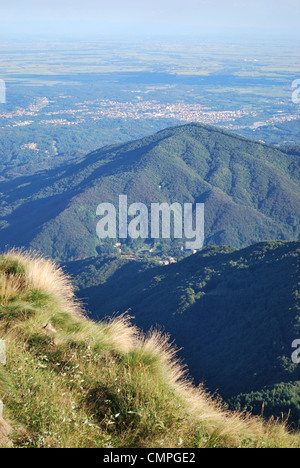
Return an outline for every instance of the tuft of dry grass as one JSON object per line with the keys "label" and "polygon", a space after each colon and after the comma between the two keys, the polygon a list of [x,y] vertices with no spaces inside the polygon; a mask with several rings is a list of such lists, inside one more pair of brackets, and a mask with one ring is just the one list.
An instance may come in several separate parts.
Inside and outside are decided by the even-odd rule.
{"label": "tuft of dry grass", "polygon": [[18,288],[26,288],[46,293],[56,298],[59,307],[75,316],[82,316],[82,309],[76,298],[70,277],[64,272],[62,268],[52,261],[44,259],[41,255],[35,252],[16,248],[5,252],[5,256],[11,260],[20,263],[24,268],[24,275],[19,275],[15,276],[11,275],[7,278],[7,283],[15,290]]}

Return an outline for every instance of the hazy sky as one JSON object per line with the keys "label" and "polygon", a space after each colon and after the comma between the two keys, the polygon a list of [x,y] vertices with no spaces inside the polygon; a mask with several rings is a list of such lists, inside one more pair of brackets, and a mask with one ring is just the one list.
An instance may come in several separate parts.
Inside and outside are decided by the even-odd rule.
{"label": "hazy sky", "polygon": [[272,34],[280,36],[298,33],[300,21],[300,0],[105,0],[0,0],[1,32],[15,34],[62,34],[73,35],[118,33],[125,34],[171,34],[220,33]]}

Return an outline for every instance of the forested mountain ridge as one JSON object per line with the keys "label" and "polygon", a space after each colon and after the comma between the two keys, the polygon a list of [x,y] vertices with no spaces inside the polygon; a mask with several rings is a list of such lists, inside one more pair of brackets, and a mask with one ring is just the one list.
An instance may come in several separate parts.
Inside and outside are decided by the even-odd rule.
{"label": "forested mountain ridge", "polygon": [[291,151],[287,153],[271,146],[255,142],[223,130],[199,124],[191,124],[167,129],[156,134],[133,142],[103,148],[88,155],[65,167],[0,183],[1,202],[0,241],[2,245],[29,246],[40,250],[51,257],[65,261],[95,256],[99,242],[96,235],[96,207],[101,202],[117,202],[119,194],[127,194],[129,202],[140,202],[148,204],[155,202],[205,203],[206,244],[227,245],[242,247],[264,240],[272,239],[295,240],[299,238],[300,191],[299,186],[299,156]]}

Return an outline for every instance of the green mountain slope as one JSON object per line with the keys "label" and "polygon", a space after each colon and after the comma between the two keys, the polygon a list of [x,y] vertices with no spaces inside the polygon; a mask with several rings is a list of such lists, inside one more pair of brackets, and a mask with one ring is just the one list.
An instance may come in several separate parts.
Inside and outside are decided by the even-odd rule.
{"label": "green mountain slope", "polygon": [[[121,313],[129,310],[138,325],[146,330],[156,325],[166,330],[175,340],[194,378],[205,383],[211,391],[218,391],[233,404],[243,407],[247,404],[260,414],[264,395],[268,395],[270,409],[269,416],[274,411],[278,416],[286,410],[292,409],[292,419],[298,423],[299,419],[300,404],[297,396],[300,378],[300,366],[292,363],[292,341],[300,339],[299,266],[300,242],[270,242],[255,245],[242,250],[222,247],[210,247],[173,265],[153,267],[139,262],[127,262],[119,258],[86,260],[68,264],[68,270],[74,275],[80,297],[84,298],[94,317],[102,317],[117,311]],[[291,384],[279,396],[274,386],[285,383]],[[242,393],[236,401],[232,399]],[[250,392],[258,392],[250,397]],[[273,394],[273,404],[269,393]]]}
{"label": "green mountain slope", "polygon": [[4,404],[4,420],[0,416],[0,446],[16,448],[92,448],[165,447],[191,448],[234,447],[244,448],[261,447],[300,447],[299,434],[290,434],[283,424],[268,423],[240,414],[234,414],[225,409],[200,388],[193,387],[186,379],[182,370],[176,361],[174,349],[169,346],[166,338],[155,332],[146,338],[124,318],[96,324],[84,317],[82,309],[74,301],[72,287],[66,277],[52,264],[40,258],[14,252],[0,257],[0,338],[6,340],[7,364],[0,367],[0,397]]}
{"label": "green mountain slope", "polygon": [[227,245],[238,247],[246,246],[259,241],[272,239],[295,240],[299,238],[300,191],[299,186],[299,155],[291,153],[287,154],[276,148],[255,142],[222,130],[197,124],[192,124],[162,131],[152,136],[126,144],[103,148],[64,168],[60,168],[7,182],[0,183],[1,202],[0,231],[0,245],[31,246],[54,258],[65,260],[79,259],[94,256],[99,242],[96,235],[96,206],[102,202],[117,202],[119,194],[127,194],[130,203],[135,202],[151,203],[165,201],[169,203],[200,202],[205,203],[206,244]]}

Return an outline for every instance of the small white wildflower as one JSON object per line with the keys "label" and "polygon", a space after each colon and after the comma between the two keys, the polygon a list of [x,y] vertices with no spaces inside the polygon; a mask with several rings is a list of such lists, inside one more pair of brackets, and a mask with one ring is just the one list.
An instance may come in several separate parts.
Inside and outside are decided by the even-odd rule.
{"label": "small white wildflower", "polygon": [[40,364],[42,363],[38,363],[38,367],[45,369],[48,367],[45,365]]}

